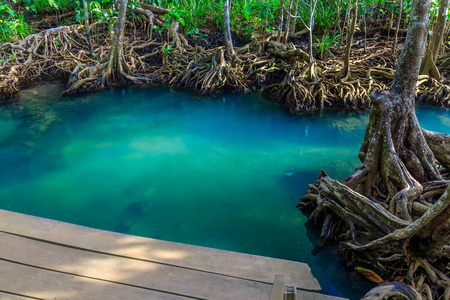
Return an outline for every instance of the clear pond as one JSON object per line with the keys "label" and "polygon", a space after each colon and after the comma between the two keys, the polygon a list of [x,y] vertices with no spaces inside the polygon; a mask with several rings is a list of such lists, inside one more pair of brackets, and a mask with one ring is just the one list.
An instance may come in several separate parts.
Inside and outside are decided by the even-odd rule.
{"label": "clear pond", "polygon": [[[308,263],[326,292],[357,299],[371,286],[353,275],[349,275],[327,248],[315,255],[311,253],[318,238],[317,233],[305,224],[307,218],[294,208],[322,168],[337,179],[343,179],[359,165],[357,155],[368,119],[368,113],[328,112],[295,116],[254,94],[223,94],[207,98],[196,98],[192,92],[171,90],[165,87],[141,88],[116,88],[96,93],[66,97],[58,96],[63,87],[56,84],[48,84],[21,92],[17,101],[0,106],[0,208],[107,230],[142,236],[304,262]],[[431,108],[418,108],[418,114],[422,127],[450,134],[450,111]]]}

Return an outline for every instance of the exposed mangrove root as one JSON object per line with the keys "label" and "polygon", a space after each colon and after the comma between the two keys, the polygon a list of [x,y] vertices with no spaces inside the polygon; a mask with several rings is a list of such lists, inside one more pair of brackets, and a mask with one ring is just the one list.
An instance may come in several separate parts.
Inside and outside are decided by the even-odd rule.
{"label": "exposed mangrove root", "polygon": [[386,299],[417,300],[422,300],[422,297],[414,289],[409,286],[396,282],[392,282],[380,285],[373,289],[360,300],[382,300]]}
{"label": "exposed mangrove root", "polygon": [[[345,241],[340,247],[343,254],[347,261],[356,266],[379,266],[375,269],[385,281],[401,280],[413,288],[426,299],[447,299],[450,294],[450,280],[446,275],[450,269],[448,250],[450,243],[450,188],[449,181],[443,180],[440,171],[446,173],[450,162],[450,136],[421,129],[418,124],[414,112],[399,106],[392,106],[396,96],[387,92],[372,93],[373,103],[367,132],[359,153],[362,164],[355,172],[341,183],[328,177],[324,171],[299,204],[300,209],[310,212],[309,218],[322,225],[322,237],[330,239],[339,237]],[[340,220],[344,220],[344,226],[332,226]],[[393,139],[400,134],[401,138]],[[393,273],[392,265],[396,266]]]}
{"label": "exposed mangrove root", "polygon": [[[447,276],[450,265],[448,251],[450,240],[450,183],[444,179],[449,161],[450,148],[449,144],[450,136],[422,130],[415,114],[415,93],[422,80],[419,76],[421,58],[425,49],[429,11],[430,4],[429,0],[416,0],[413,5],[410,29],[389,91],[375,91],[371,93],[372,107],[365,136],[358,155],[362,164],[352,175],[339,182],[328,177],[324,171],[299,204],[300,208],[311,212],[310,218],[322,226],[322,238],[341,240],[340,248],[346,262],[359,270],[364,269],[367,276],[378,283],[389,281],[401,281],[416,290],[419,295],[427,299],[447,299],[450,294],[450,280]],[[417,295],[407,295],[394,284],[391,288],[403,299],[417,299]],[[378,291],[390,292],[382,287]],[[377,291],[371,294],[376,297]]]}
{"label": "exposed mangrove root", "polygon": [[[136,83],[147,82],[151,80],[150,76],[140,75],[135,75],[131,67],[132,65],[136,70],[136,64],[141,64],[140,69],[145,69],[142,62],[143,57],[136,56],[129,52],[128,58],[131,59],[131,65],[125,60],[124,49],[125,33],[127,6],[127,1],[117,1],[119,13],[116,21],[114,24],[114,29],[110,48],[106,56],[101,59],[98,63],[87,65],[80,64],[73,71],[68,83],[68,89],[63,93],[72,93],[81,90],[86,90],[102,88],[110,83],[110,81],[115,82],[121,80]],[[152,10],[157,8],[150,5],[148,10],[144,8],[136,8],[133,10],[148,18],[149,26],[156,22]],[[173,23],[169,35],[177,47],[181,47],[181,42],[177,32],[178,27],[178,23]],[[105,54],[101,53],[100,58]],[[138,46],[133,48],[140,48]]]}
{"label": "exposed mangrove root", "polygon": [[285,108],[295,113],[303,111],[312,110],[318,108],[323,108],[325,101],[326,101],[323,95],[323,86],[319,83],[308,83],[306,80],[306,75],[298,68],[295,67],[288,71],[288,72],[280,84],[274,84],[263,88],[262,93],[270,95],[279,102]]}
{"label": "exposed mangrove root", "polygon": [[[370,93],[375,90],[387,90],[391,84],[395,74],[396,58],[391,56],[388,48],[379,47],[379,40],[369,38],[363,47],[352,47],[348,75],[342,78],[342,54],[339,49],[331,49],[328,56],[322,60],[312,60],[314,64],[308,65],[311,59],[299,44],[285,44],[270,40],[275,37],[271,34],[263,38],[260,32],[254,32],[252,42],[240,48],[235,46],[235,55],[221,57],[221,48],[205,50],[190,38],[186,39],[178,22],[173,22],[167,30],[160,16],[171,11],[141,2],[141,7],[128,7],[128,18],[125,22],[125,34],[122,41],[123,49],[112,45],[112,33],[106,23],[90,24],[93,48],[90,49],[83,26],[77,25],[46,30],[30,36],[19,42],[1,44],[0,55],[5,58],[0,63],[0,98],[12,97],[21,86],[40,78],[70,78],[67,92],[97,89],[113,82],[136,83],[154,81],[195,88],[202,94],[209,94],[225,89],[242,91],[261,88],[263,94],[277,101],[285,108],[293,112],[318,109],[328,106],[367,108],[370,104]],[[418,83],[418,100],[424,103],[446,106],[450,106],[450,88],[446,80],[440,82],[425,75]],[[449,53],[438,59],[437,65],[442,75],[447,76],[450,65]],[[154,24],[159,29],[154,31]]]}
{"label": "exposed mangrove root", "polygon": [[243,64],[236,60],[230,62],[225,56],[225,49],[220,47],[217,51],[210,55],[199,59],[189,64],[187,68],[177,77],[176,81],[178,86],[193,88],[199,91],[203,95],[213,94],[221,90],[226,86],[230,87],[235,90],[246,91],[249,89],[243,73]]}
{"label": "exposed mangrove root", "polygon": [[0,55],[3,59],[0,62],[0,99],[9,97],[18,91],[19,86],[27,84],[38,78],[42,79],[46,77],[51,78],[58,74],[64,73],[64,75],[69,74],[74,67],[80,62],[88,62],[92,60],[88,57],[89,52],[81,46],[88,43],[85,36],[78,31],[84,28],[78,24],[71,26],[63,26],[42,31],[28,36],[22,40],[14,43],[8,42],[0,45]]}

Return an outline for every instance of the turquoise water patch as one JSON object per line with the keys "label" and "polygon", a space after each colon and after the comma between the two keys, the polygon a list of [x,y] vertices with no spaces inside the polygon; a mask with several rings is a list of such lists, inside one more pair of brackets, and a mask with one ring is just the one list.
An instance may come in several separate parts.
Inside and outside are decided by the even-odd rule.
{"label": "turquoise water patch", "polygon": [[[164,87],[140,88],[114,88],[97,93],[65,97],[58,96],[63,87],[56,84],[49,84],[22,92],[17,102],[0,106],[0,208],[118,232],[235,251],[306,262],[327,291],[338,291],[345,297],[357,299],[371,286],[347,273],[334,255],[326,249],[315,256],[311,254],[318,234],[305,225],[307,219],[294,207],[323,168],[334,178],[343,179],[359,165],[357,155],[368,119],[368,113],[328,112],[294,116],[254,94],[223,94],[206,98],[197,98],[192,92],[172,90]],[[417,115],[425,128],[448,133],[449,111],[421,107]]]}

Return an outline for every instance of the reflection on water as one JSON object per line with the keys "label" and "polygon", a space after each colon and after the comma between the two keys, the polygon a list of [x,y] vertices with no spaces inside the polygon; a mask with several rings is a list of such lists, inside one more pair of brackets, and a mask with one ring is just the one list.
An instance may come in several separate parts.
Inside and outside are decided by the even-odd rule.
{"label": "reflection on water", "polygon": [[[357,299],[369,286],[349,277],[335,257],[326,249],[315,256],[311,255],[318,233],[305,227],[306,218],[294,208],[322,168],[335,178],[347,177],[358,165],[357,155],[368,119],[368,113],[331,112],[294,116],[253,94],[242,95],[224,94],[208,98],[195,98],[192,92],[172,91],[167,88],[118,88],[97,93],[60,98],[61,86],[50,84],[22,92],[18,101],[0,106],[0,208],[118,232],[286,259],[307,262],[327,292]],[[450,116],[447,110],[421,109],[418,114],[427,129],[445,131]],[[349,280],[358,284],[350,287]]]}

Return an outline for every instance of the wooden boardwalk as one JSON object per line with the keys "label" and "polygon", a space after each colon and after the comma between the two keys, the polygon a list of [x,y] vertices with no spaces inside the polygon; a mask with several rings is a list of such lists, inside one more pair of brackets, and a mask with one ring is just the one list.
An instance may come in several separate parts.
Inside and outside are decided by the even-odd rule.
{"label": "wooden boardwalk", "polygon": [[171,299],[262,299],[333,300],[338,298],[319,294],[320,288],[318,281],[313,277],[308,266],[302,263],[220,250],[115,233],[7,211],[0,210],[0,299],[80,299],[84,300]]}

